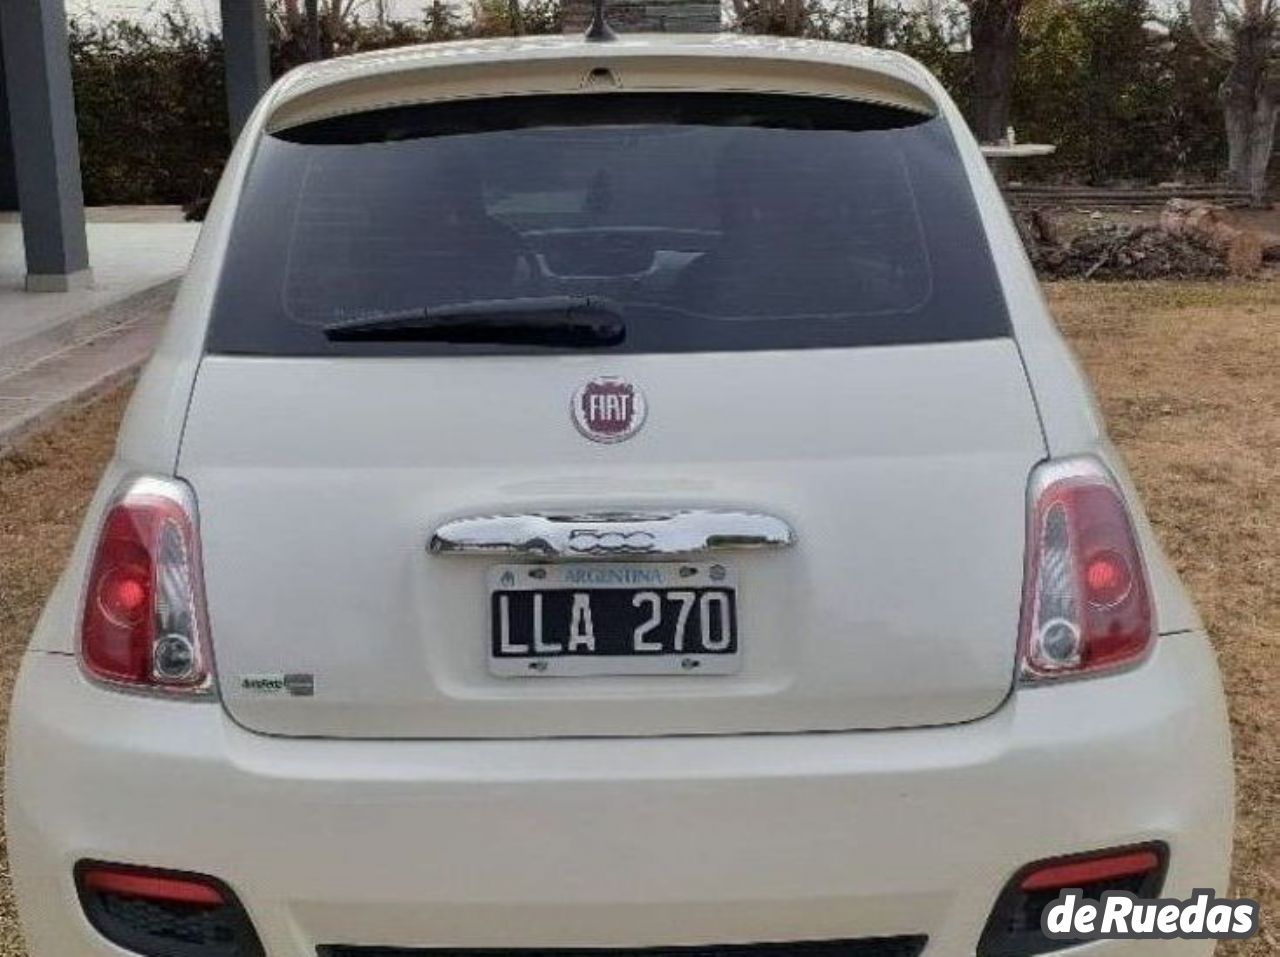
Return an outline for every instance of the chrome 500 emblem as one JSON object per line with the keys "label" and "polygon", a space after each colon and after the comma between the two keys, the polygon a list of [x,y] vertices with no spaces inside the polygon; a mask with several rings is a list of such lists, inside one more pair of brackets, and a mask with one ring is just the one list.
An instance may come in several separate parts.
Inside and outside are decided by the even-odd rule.
{"label": "chrome 500 emblem", "polygon": [[576,426],[584,436],[594,441],[606,443],[619,442],[630,438],[643,426],[647,413],[646,399],[639,387],[619,377],[599,377],[588,382],[574,393],[572,404],[572,415]]}
{"label": "chrome 500 emblem", "polygon": [[653,533],[645,531],[621,532],[602,532],[591,529],[576,529],[570,532],[567,545],[571,551],[584,554],[642,554],[654,551],[657,545],[656,538]]}

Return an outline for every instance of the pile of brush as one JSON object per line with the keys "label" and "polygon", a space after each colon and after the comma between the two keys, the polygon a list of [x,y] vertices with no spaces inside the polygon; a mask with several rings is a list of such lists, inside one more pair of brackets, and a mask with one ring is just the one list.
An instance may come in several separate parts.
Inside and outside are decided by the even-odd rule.
{"label": "pile of brush", "polygon": [[1156,224],[1129,225],[1100,219],[1066,240],[1050,214],[1040,208],[1017,213],[1018,226],[1037,272],[1045,279],[1085,279],[1117,281],[1153,279],[1211,279],[1229,276],[1248,277],[1258,275],[1267,259],[1280,260],[1280,237],[1233,225],[1225,208],[1177,199],[1169,201]]}

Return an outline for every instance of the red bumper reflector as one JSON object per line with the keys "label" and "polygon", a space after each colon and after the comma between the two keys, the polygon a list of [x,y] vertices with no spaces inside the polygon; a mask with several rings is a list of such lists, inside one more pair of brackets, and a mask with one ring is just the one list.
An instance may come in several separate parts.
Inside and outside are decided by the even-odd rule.
{"label": "red bumper reflector", "polygon": [[1160,868],[1160,858],[1152,851],[1143,850],[1110,856],[1073,860],[1050,865],[1029,874],[1021,881],[1020,890],[1029,892],[1081,887],[1088,884],[1144,875]]}
{"label": "red bumper reflector", "polygon": [[216,888],[198,879],[178,877],[140,870],[108,868],[93,868],[84,870],[81,877],[82,885],[86,890],[162,902],[219,907],[227,904],[223,894]]}

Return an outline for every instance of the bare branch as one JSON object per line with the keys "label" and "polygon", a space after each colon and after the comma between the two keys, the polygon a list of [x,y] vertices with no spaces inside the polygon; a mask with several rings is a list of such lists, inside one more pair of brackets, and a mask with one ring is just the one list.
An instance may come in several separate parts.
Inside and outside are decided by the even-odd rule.
{"label": "bare branch", "polygon": [[1228,18],[1223,5],[1217,0],[1190,0],[1189,8],[1191,28],[1198,41],[1206,50],[1220,59],[1231,61],[1234,57],[1231,43],[1222,37],[1220,27]]}

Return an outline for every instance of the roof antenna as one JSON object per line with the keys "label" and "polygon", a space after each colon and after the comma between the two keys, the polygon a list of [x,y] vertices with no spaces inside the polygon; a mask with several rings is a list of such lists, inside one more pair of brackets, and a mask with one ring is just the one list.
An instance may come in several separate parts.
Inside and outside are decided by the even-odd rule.
{"label": "roof antenna", "polygon": [[608,22],[606,12],[606,0],[593,0],[594,13],[591,22],[585,35],[585,39],[590,42],[610,42],[617,39],[617,35]]}

